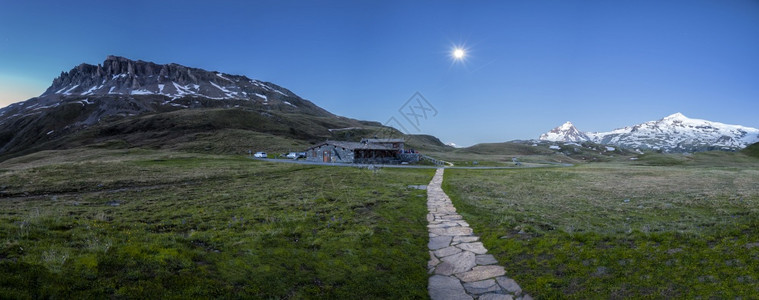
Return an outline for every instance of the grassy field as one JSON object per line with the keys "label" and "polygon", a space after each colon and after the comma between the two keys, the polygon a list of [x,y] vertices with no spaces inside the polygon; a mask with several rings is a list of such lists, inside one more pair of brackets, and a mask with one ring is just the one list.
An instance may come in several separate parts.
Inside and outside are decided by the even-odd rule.
{"label": "grassy field", "polygon": [[[377,172],[361,169],[265,163],[238,156],[195,154],[163,150],[121,149],[103,145],[91,148],[41,152],[0,162],[0,298],[427,298],[426,192],[407,187],[429,182],[433,169],[383,169]],[[759,293],[759,164],[759,159],[735,153],[714,152],[691,155],[646,154],[633,161],[624,159],[565,168],[525,168],[505,170],[447,170],[444,186],[459,210],[492,252],[527,292],[540,298],[609,299],[636,298],[749,298]],[[508,165],[507,157],[483,156],[480,165]]]}
{"label": "grassy field", "polygon": [[752,298],[759,294],[759,170],[759,160],[735,153],[714,152],[691,155],[648,155],[629,163],[596,163],[567,168],[506,170],[446,170],[444,187],[463,216],[481,236],[486,246],[507,269],[507,275],[516,279],[528,293],[546,299],[560,298],[587,299],[659,298],[720,299],[741,297]]}
{"label": "grassy field", "polygon": [[383,169],[378,172],[354,168],[338,168],[265,163],[232,156],[217,156],[144,150],[80,149],[63,151],[51,151],[5,161],[0,166],[0,298],[141,298],[426,298],[427,272],[426,193],[406,187],[412,184],[427,184],[434,170]]}

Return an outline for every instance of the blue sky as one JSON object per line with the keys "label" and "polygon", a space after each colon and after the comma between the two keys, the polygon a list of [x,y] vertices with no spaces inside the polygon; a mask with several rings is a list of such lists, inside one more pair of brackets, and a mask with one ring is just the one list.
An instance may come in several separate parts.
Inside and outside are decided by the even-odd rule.
{"label": "blue sky", "polygon": [[[759,127],[759,1],[740,0],[708,1],[477,1],[344,1],[0,1],[0,107],[41,94],[57,75],[81,63],[99,64],[110,54],[160,63],[173,63],[242,75],[279,84],[333,113],[354,118],[384,122],[391,118],[405,122],[398,109],[418,91],[439,113],[419,121],[419,131],[405,124],[410,133],[426,133],[460,145],[534,138],[569,119],[582,131],[603,131],[656,119],[679,111],[689,117]],[[468,49],[464,62],[453,61],[450,53],[456,44]]]}

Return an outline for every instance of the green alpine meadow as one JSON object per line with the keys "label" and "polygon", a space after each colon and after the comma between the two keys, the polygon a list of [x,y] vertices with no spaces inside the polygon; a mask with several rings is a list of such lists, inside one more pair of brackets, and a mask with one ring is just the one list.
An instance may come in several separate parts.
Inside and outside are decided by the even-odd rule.
{"label": "green alpine meadow", "polygon": [[35,160],[19,165],[4,164],[0,176],[3,199],[0,203],[0,299],[62,298],[351,298],[357,296],[372,298],[426,298],[426,196],[423,190],[408,188],[412,184],[427,184],[434,170],[382,169],[378,171],[348,167],[328,167],[259,162],[243,157],[136,151],[96,151],[88,160],[78,161],[86,152],[69,153],[65,158],[72,161],[34,166]]}

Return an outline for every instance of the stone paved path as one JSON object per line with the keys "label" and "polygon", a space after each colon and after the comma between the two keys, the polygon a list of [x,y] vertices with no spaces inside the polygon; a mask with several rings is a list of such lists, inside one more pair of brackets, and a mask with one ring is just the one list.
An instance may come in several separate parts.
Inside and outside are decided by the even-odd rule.
{"label": "stone paved path", "polygon": [[428,286],[429,295],[433,300],[442,299],[520,299],[525,300],[532,299],[529,295],[523,294],[521,288],[514,280],[507,277],[504,269],[492,255],[487,254],[487,250],[479,240],[467,223],[457,212],[450,199],[444,192],[441,187],[444,169],[439,168],[427,188],[429,213],[427,217],[430,240],[428,246],[431,260],[427,263],[430,275]]}

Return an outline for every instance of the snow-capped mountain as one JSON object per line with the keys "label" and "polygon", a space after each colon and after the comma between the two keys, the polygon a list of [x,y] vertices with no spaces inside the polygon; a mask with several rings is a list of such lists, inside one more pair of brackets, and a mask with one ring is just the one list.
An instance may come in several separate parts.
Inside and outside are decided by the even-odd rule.
{"label": "snow-capped mountain", "polygon": [[538,139],[548,141],[569,142],[587,141],[591,139],[584,133],[578,130],[572,123],[568,121],[562,125],[553,129],[550,131],[541,135]]}
{"label": "snow-capped mountain", "polygon": [[581,142],[588,141],[601,144],[621,146],[626,148],[660,150],[667,152],[686,152],[716,150],[736,150],[741,149],[753,143],[759,142],[759,129],[737,125],[732,125],[698,119],[690,119],[680,113],[676,113],[662,119],[617,129],[607,132],[582,132],[578,130],[569,122],[550,131],[540,136],[540,140],[563,142]]}

